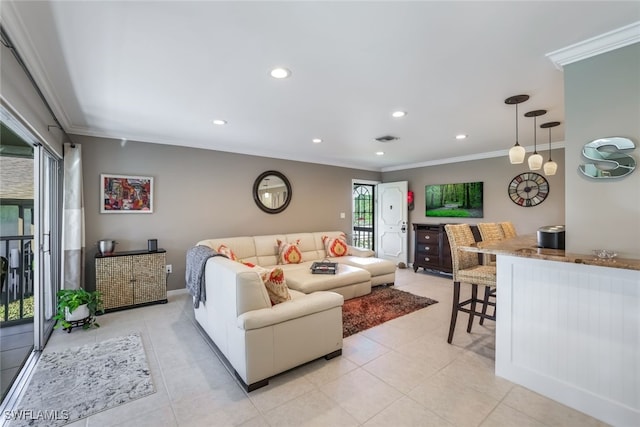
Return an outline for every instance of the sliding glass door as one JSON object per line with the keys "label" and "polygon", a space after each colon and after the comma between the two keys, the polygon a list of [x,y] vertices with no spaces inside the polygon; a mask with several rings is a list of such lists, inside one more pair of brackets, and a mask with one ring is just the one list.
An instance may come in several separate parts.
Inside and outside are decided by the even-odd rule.
{"label": "sliding glass door", "polygon": [[61,222],[62,160],[44,146],[26,124],[16,118],[4,104],[0,104],[0,346],[1,370],[0,393],[3,403],[14,399],[11,392],[24,378],[23,372],[33,366],[35,352],[43,348],[53,329],[56,304],[56,294],[61,282]]}
{"label": "sliding glass door", "polygon": [[35,294],[36,315],[35,320],[35,349],[41,351],[53,329],[55,322],[53,318],[56,308],[56,293],[60,289],[61,247],[61,204],[62,172],[61,161],[41,145],[36,149],[36,160],[37,168],[35,214],[40,226],[36,235],[36,246],[38,250],[36,254],[34,274],[37,278],[38,290]]}

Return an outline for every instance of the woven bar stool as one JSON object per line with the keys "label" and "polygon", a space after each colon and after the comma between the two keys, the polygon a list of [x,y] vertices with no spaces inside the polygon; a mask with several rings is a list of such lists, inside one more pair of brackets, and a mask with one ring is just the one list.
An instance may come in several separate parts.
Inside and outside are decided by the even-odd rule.
{"label": "woven bar stool", "polygon": [[[481,321],[487,319],[496,321],[496,311],[491,315],[487,314],[487,305],[495,307],[497,303],[477,298],[477,286],[485,286],[487,290],[496,287],[496,267],[494,266],[480,264],[476,253],[462,251],[457,248],[461,246],[471,246],[475,241],[470,226],[466,224],[450,225],[445,226],[451,249],[454,287],[451,321],[448,338],[448,343],[452,342],[456,324],[458,311],[470,314],[466,331],[470,334],[475,316],[480,317]],[[460,282],[472,284],[471,298],[461,302],[460,297]],[[478,303],[482,306],[482,310],[477,312],[476,307]]]}
{"label": "woven bar stool", "polygon": [[508,222],[501,222],[499,223],[502,229],[504,236],[504,238],[512,238],[517,236],[517,233],[515,227],[512,222],[506,221]]}
{"label": "woven bar stool", "polygon": [[[481,236],[482,242],[490,242],[503,240],[505,237],[501,225],[497,223],[478,223],[477,226]],[[485,260],[485,264],[490,264],[495,262],[494,256],[489,255],[485,254],[484,258]]]}
{"label": "woven bar stool", "polygon": [[[477,226],[483,242],[490,242],[503,240],[505,237],[502,226],[498,223],[478,223]],[[496,296],[496,292],[495,288],[485,287],[484,302],[485,302],[483,310],[486,310],[490,298]],[[495,255],[484,254],[485,265],[495,265]],[[480,318],[480,325],[484,324],[484,318]]]}

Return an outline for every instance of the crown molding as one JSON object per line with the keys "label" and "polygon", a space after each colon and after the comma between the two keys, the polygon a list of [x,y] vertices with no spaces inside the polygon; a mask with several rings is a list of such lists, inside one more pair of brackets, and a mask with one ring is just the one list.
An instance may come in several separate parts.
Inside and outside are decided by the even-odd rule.
{"label": "crown molding", "polygon": [[[472,161],[492,158],[503,157],[508,158],[509,153],[509,149],[500,150],[455,157],[434,160],[410,164],[387,167],[382,167],[381,172],[387,172],[411,169],[432,166]],[[552,150],[565,148],[565,141],[559,141],[550,144]],[[531,146],[524,146],[527,153],[533,153],[535,147]],[[538,153],[544,156],[548,149],[542,150]]]}
{"label": "crown molding", "polygon": [[603,34],[546,54],[546,55],[558,69],[562,70],[564,66],[588,58],[630,45],[635,43],[640,42],[640,21]]}

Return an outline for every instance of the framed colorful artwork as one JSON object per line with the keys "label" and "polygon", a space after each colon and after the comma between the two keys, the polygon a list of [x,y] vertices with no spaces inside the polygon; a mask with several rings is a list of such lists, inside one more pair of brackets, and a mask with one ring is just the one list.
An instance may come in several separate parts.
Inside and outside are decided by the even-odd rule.
{"label": "framed colorful artwork", "polygon": [[100,184],[101,192],[101,202],[100,213],[153,213],[153,177],[121,175],[101,174]]}

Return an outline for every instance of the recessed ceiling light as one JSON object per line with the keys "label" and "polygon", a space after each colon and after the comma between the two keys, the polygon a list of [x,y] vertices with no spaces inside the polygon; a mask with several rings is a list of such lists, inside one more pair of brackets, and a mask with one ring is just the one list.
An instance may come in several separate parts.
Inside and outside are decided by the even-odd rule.
{"label": "recessed ceiling light", "polygon": [[213,122],[213,124],[218,125],[223,125],[227,124],[227,121],[219,119],[214,119]]}
{"label": "recessed ceiling light", "polygon": [[380,156],[384,155],[384,152],[383,151],[379,151],[375,153],[376,155]]}
{"label": "recessed ceiling light", "polygon": [[463,134],[459,134],[454,137],[458,140],[462,140],[467,138],[467,135]]}
{"label": "recessed ceiling light", "polygon": [[288,77],[291,75],[291,71],[285,68],[282,68],[278,67],[280,68],[275,68],[271,70],[270,75],[274,78],[279,79],[283,79]]}
{"label": "recessed ceiling light", "polygon": [[316,138],[312,139],[312,142],[316,144],[323,142],[321,141],[323,140],[319,138]]}
{"label": "recessed ceiling light", "polygon": [[406,116],[407,113],[404,111],[396,111],[392,113],[392,115],[394,118],[398,118]]}

